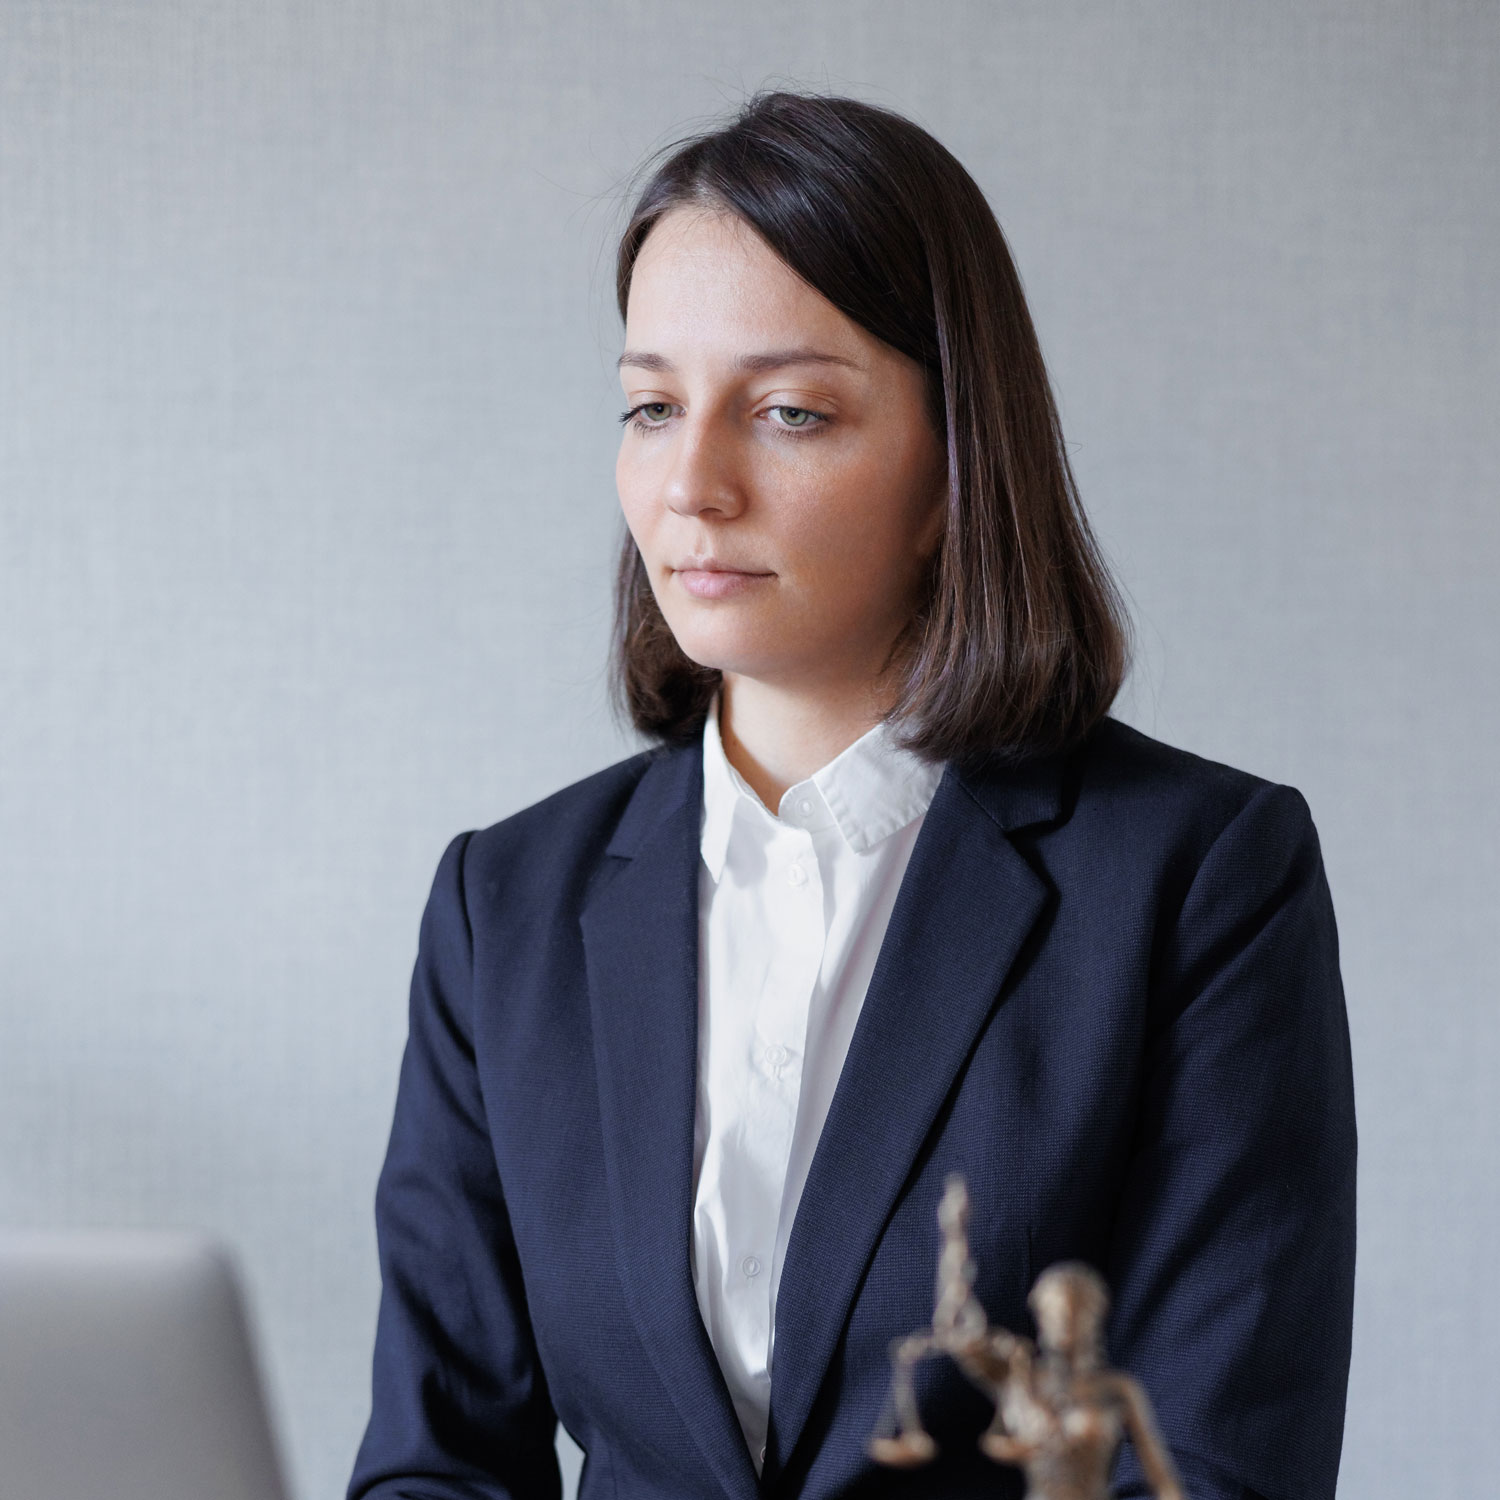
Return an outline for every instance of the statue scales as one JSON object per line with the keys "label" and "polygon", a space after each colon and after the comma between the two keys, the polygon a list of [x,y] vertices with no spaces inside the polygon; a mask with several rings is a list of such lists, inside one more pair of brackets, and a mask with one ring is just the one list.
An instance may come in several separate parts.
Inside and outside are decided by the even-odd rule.
{"label": "statue scales", "polygon": [[898,1430],[871,1439],[870,1455],[882,1464],[906,1467],[925,1463],[936,1455],[936,1443],[923,1426],[913,1390],[913,1372],[918,1362],[936,1355],[947,1355],[994,1403],[994,1417],[978,1444],[991,1459],[1023,1468],[1027,1479],[1027,1500],[1110,1500],[1110,1473],[1121,1438],[1128,1431],[1156,1500],[1186,1500],[1171,1457],[1159,1432],[1149,1398],[1137,1380],[1104,1364],[1103,1329],[1109,1296],[1102,1277],[1082,1262],[1061,1262],[1044,1270],[1027,1298],[1038,1328],[1038,1343],[991,1326],[973,1290],[975,1267],[967,1242],[968,1192],[962,1176],[949,1176],[937,1215],[943,1236],[932,1325],[892,1342],[892,1397]]}

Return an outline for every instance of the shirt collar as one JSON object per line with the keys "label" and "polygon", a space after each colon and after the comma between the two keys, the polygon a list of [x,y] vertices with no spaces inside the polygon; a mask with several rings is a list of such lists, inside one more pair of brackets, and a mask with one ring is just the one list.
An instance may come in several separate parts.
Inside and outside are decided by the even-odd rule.
{"label": "shirt collar", "polygon": [[[880,722],[810,777],[787,790],[778,810],[798,827],[810,827],[830,817],[851,850],[862,854],[926,812],[943,774],[943,764],[927,761],[896,743],[890,727]],[[736,817],[750,817],[773,824],[777,821],[725,755],[718,723],[719,696],[714,695],[703,730],[703,793],[702,856],[716,884],[721,876]],[[799,814],[804,801],[814,804],[809,816]]]}

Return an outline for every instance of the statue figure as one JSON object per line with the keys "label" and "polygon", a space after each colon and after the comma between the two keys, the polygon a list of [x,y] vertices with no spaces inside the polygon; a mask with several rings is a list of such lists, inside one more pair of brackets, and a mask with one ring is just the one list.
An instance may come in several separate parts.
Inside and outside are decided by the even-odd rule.
{"label": "statue figure", "polygon": [[913,1389],[913,1369],[924,1357],[945,1354],[994,1402],[994,1418],[978,1442],[989,1458],[1025,1469],[1028,1500],[1109,1500],[1111,1468],[1121,1437],[1128,1430],[1156,1500],[1185,1500],[1175,1467],[1157,1427],[1149,1398],[1132,1376],[1105,1367],[1102,1331],[1109,1298],[1102,1277],[1082,1262],[1063,1262],[1045,1269],[1027,1299],[1038,1328],[1038,1343],[991,1326],[972,1289],[975,1271],[967,1243],[968,1194],[963,1178],[950,1175],[938,1212],[943,1238],[932,1327],[895,1340],[891,1347],[896,1434],[872,1438],[869,1451],[880,1464],[909,1467],[929,1461],[938,1449],[921,1421]]}

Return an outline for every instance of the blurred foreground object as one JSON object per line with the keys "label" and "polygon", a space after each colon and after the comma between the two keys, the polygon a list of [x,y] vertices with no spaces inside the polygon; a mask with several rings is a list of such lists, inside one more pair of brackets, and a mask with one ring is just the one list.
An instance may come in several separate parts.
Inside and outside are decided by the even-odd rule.
{"label": "blurred foreground object", "polygon": [[949,1176],[937,1215],[943,1234],[933,1326],[892,1343],[892,1395],[898,1426],[895,1435],[873,1437],[868,1450],[882,1464],[907,1467],[930,1461],[938,1449],[923,1425],[913,1389],[913,1368],[925,1358],[946,1354],[992,1400],[996,1411],[979,1444],[992,1459],[1025,1469],[1028,1500],[1110,1500],[1109,1478],[1118,1446],[1127,1428],[1157,1500],[1185,1500],[1175,1467],[1157,1428],[1148,1396],[1132,1376],[1104,1367],[1102,1329],[1109,1296],[1102,1277],[1082,1262],[1063,1262],[1049,1267],[1037,1279],[1027,1300],[1038,1326],[1040,1349],[1029,1340],[988,1325],[986,1313],[972,1291],[975,1273],[967,1242],[969,1198],[963,1177]]}
{"label": "blurred foreground object", "polygon": [[45,1500],[287,1500],[234,1264],[225,1249],[207,1236],[177,1231],[0,1231],[0,1494]]}

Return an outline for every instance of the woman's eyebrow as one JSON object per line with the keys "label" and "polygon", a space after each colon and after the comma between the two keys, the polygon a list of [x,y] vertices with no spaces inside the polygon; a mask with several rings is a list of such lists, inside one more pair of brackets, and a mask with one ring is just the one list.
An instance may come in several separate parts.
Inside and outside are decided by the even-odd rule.
{"label": "woman's eyebrow", "polygon": [[[819,364],[844,366],[858,371],[864,367],[857,362],[844,356],[810,349],[787,349],[738,356],[732,364],[736,370],[753,373],[759,373],[799,364]],[[675,366],[663,355],[642,351],[625,350],[618,358],[617,369],[631,367],[660,372],[670,373],[675,371]]]}

